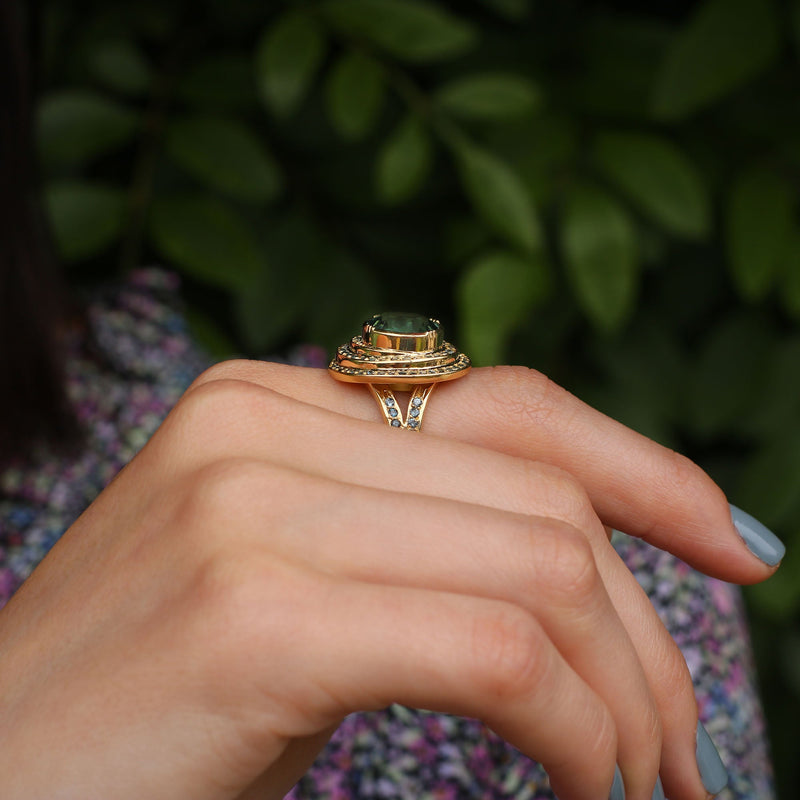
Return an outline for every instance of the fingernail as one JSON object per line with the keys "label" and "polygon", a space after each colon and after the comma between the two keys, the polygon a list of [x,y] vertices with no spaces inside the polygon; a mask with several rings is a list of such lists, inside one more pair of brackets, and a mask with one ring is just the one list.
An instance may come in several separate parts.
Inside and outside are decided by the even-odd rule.
{"label": "fingernail", "polygon": [[714,744],[702,723],[698,721],[696,739],[696,759],[702,782],[706,791],[713,795],[717,794],[727,785],[728,775],[725,767]]}
{"label": "fingernail", "polygon": [[652,795],[652,800],[665,800],[664,790],[659,776],[657,779]]}
{"label": "fingernail", "polygon": [[769,566],[775,566],[780,563],[785,553],[785,546],[777,536],[752,516],[731,504],[730,508],[734,525],[747,546],[754,555]]}
{"label": "fingernail", "polygon": [[609,800],[625,800],[625,791],[622,776],[618,766],[615,767],[614,779],[609,796]]}

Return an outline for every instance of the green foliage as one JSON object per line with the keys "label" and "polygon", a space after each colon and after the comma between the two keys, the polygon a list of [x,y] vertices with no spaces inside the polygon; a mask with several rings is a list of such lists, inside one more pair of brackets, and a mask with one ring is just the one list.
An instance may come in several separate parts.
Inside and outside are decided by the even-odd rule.
{"label": "green foliage", "polygon": [[420,188],[430,170],[432,159],[432,146],[430,136],[423,122],[413,114],[408,114],[386,140],[377,157],[375,175],[376,192],[381,201],[389,205],[400,203],[412,197]]}
{"label": "green foliage", "polygon": [[344,53],[331,71],[327,85],[328,109],[332,126],[343,139],[359,139],[369,132],[380,114],[385,88],[383,69],[378,61],[358,51]]}
{"label": "green foliage", "polygon": [[783,259],[793,227],[795,198],[793,183],[786,177],[766,169],[755,167],[742,172],[732,185],[725,209],[726,219],[726,242],[731,273],[739,292],[746,298],[755,300],[763,298],[774,286],[780,270],[784,265]]}
{"label": "green foliage", "polygon": [[44,98],[38,109],[38,143],[43,160],[50,163],[76,166],[104,155],[132,141],[135,137],[138,120],[136,113],[115,100],[88,89],[65,90]]}
{"label": "green foliage", "polygon": [[458,296],[462,327],[460,341],[476,365],[489,365],[502,362],[509,338],[531,311],[545,299],[550,286],[547,263],[540,257],[524,257],[508,251],[498,250],[477,256],[461,275],[458,287]]}
{"label": "green foliage", "polygon": [[618,330],[628,318],[632,310],[638,274],[637,256],[633,225],[623,208],[603,191],[587,186],[574,186],[565,199],[560,235],[566,270],[579,303],[589,318],[602,330],[610,332]]}
{"label": "green foliage", "polygon": [[257,47],[256,56],[256,70],[262,97],[274,113],[280,116],[289,116],[295,111],[306,95],[324,56],[325,42],[322,30],[315,18],[303,11],[290,11],[265,30],[264,35]]}
{"label": "green foliage", "polygon": [[281,178],[275,160],[265,148],[263,142],[246,126],[237,119],[195,116],[177,118],[169,124],[165,140],[166,153],[192,176],[209,187],[246,202],[265,203],[276,198],[281,188]]}
{"label": "green foliage", "polygon": [[[759,516],[789,543],[789,557],[774,579],[749,591],[764,680],[774,681],[780,704],[769,706],[775,742],[794,740],[778,726],[799,715],[800,561],[791,550],[800,551],[800,114],[797,110],[800,3],[769,0],[700,0],[686,13],[629,4],[514,0],[282,0],[270,3],[168,0],[44,1],[41,95],[36,115],[46,206],[59,250],[75,283],[149,262],[161,262],[183,275],[192,330],[214,355],[275,353],[300,340],[333,346],[353,335],[363,317],[388,308],[435,312],[479,363],[514,361],[536,366],[606,412],[700,461],[736,503]],[[786,799],[800,795],[800,772],[777,745],[780,786]]]}
{"label": "green foliage", "polygon": [[658,117],[671,120],[680,119],[699,110],[728,93],[738,88],[757,75],[775,59],[778,53],[780,40],[778,28],[779,23],[772,0],[704,0],[698,7],[693,17],[673,41],[666,54],[653,92],[653,110]]}
{"label": "green foliage", "polygon": [[118,188],[81,181],[58,181],[50,184],[45,195],[45,202],[60,254],[66,261],[75,261],[107,249],[117,238],[123,229],[125,194]]}
{"label": "green foliage", "polygon": [[504,240],[526,252],[534,252],[541,244],[540,228],[532,200],[518,175],[503,161],[484,149],[458,141],[452,148],[465,192],[478,216]]}
{"label": "green foliage", "polygon": [[599,170],[624,193],[628,195],[635,206],[672,234],[689,238],[701,238],[707,234],[710,226],[710,200],[706,187],[692,162],[669,139],[641,133],[602,133],[597,138],[593,151],[593,156]]}
{"label": "green foliage", "polygon": [[333,0],[322,0],[321,9],[326,20],[340,33],[357,40],[363,40],[395,58],[412,63],[436,62],[460,55],[474,45],[477,38],[474,27],[462,19],[452,15],[435,4],[413,0]]}
{"label": "green foliage", "polygon": [[469,119],[500,119],[522,117],[536,110],[541,101],[541,95],[536,85],[528,79],[512,73],[487,72],[467,75],[454,80],[441,87],[435,99],[444,110],[458,117]]}

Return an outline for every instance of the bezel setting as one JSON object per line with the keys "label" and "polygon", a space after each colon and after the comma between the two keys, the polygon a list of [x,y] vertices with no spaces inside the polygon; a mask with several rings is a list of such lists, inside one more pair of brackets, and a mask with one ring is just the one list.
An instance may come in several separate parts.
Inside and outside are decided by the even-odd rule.
{"label": "bezel setting", "polygon": [[471,367],[470,359],[445,340],[441,324],[437,320],[416,315],[393,312],[376,315],[363,324],[362,334],[353,338],[350,342],[339,347],[328,368],[334,379],[352,383],[387,384],[397,390],[408,389],[409,386],[442,382],[462,377]]}

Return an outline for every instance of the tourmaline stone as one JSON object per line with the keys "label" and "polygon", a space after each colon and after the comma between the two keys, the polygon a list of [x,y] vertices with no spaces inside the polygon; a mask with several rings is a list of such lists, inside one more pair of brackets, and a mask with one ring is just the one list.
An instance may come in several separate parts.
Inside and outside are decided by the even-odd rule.
{"label": "tourmaline stone", "polygon": [[423,315],[403,312],[384,312],[373,317],[368,323],[374,331],[392,334],[420,334],[439,330],[441,326],[438,322]]}
{"label": "tourmaline stone", "polygon": [[401,351],[424,351],[436,349],[443,344],[444,338],[440,323],[436,320],[417,314],[402,312],[383,312],[366,321],[363,328],[363,340],[371,346],[376,348]]}

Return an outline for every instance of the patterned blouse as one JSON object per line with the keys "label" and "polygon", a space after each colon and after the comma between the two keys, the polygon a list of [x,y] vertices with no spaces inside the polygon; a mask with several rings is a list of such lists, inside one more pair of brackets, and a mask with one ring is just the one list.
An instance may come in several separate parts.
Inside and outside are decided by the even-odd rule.
{"label": "patterned blouse", "polygon": [[[208,363],[191,340],[177,301],[177,278],[157,270],[139,270],[123,284],[94,293],[87,308],[92,337],[75,335],[69,346],[67,373],[69,395],[88,434],[83,453],[67,458],[38,453],[26,464],[13,465],[0,475],[0,608],[93,498],[142,447],[194,377]],[[544,771],[475,720],[393,706],[379,712],[353,714],[346,719],[310,771],[290,793],[287,800],[343,800],[353,798],[385,798],[391,800],[554,800]],[[764,720],[755,684],[754,668],[740,589],[699,574],[674,557],[628,537],[618,536],[614,545],[647,594],[683,652],[692,675],[702,719],[729,770],[729,787],[719,796],[725,800],[770,800],[774,795]],[[326,354],[308,346],[292,353],[292,362],[323,367]]]}

